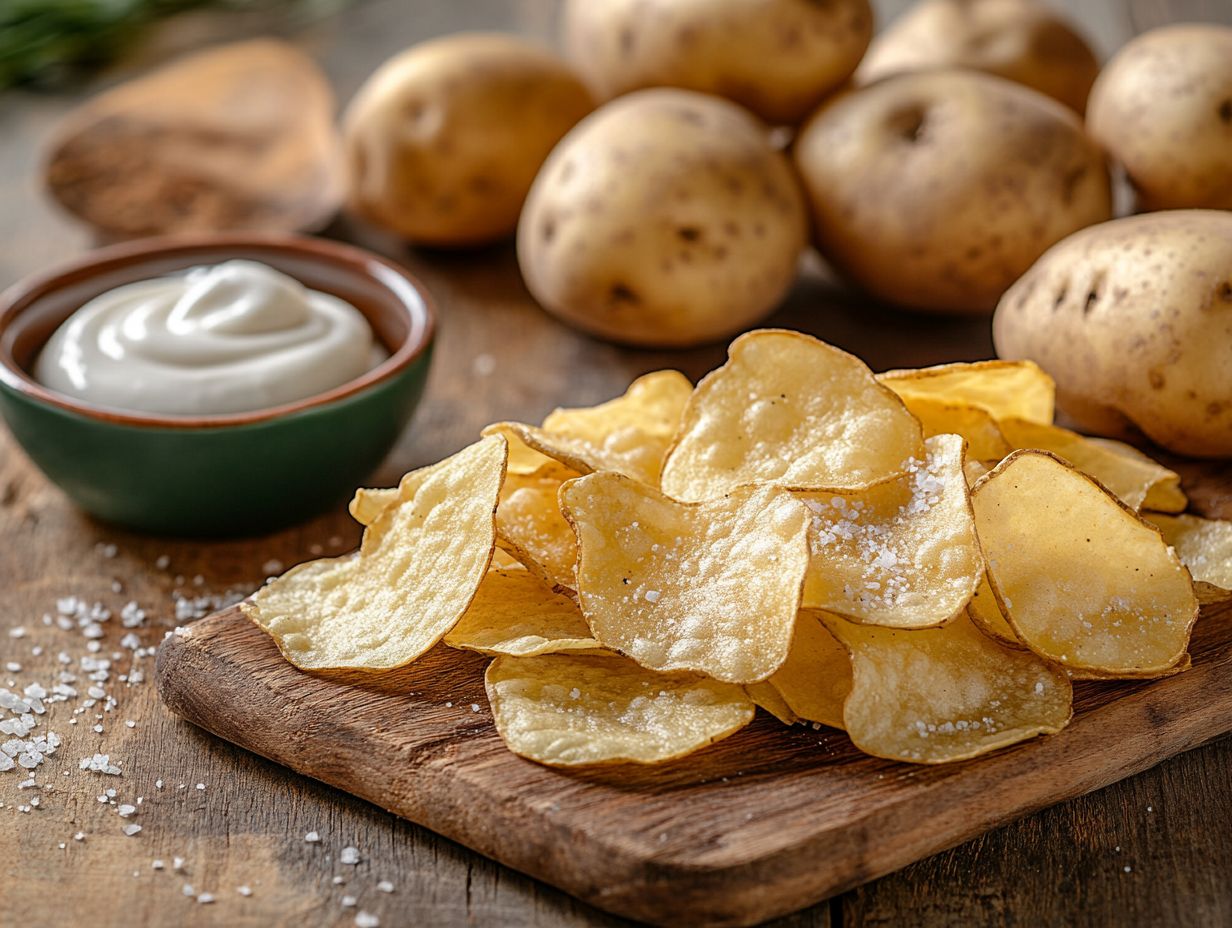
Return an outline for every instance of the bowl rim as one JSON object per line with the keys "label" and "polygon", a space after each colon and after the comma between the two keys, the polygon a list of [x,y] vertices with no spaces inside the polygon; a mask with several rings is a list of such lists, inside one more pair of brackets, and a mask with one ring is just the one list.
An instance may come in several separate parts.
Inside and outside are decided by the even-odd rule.
{"label": "bowl rim", "polygon": [[435,339],[438,313],[434,299],[420,280],[403,267],[364,248],[323,238],[286,233],[192,233],[153,237],[101,247],[22,279],[0,292],[0,338],[19,315],[52,291],[97,274],[159,256],[246,249],[290,252],[328,262],[350,274],[371,277],[396,296],[411,320],[406,339],[386,359],[359,377],[324,392],[291,402],[241,413],[177,416],[124,410],[92,405],[45,387],[19,366],[9,351],[0,349],[0,384],[30,399],[101,422],[132,427],[187,430],[221,428],[257,424],[322,407],[361,393],[402,373],[423,355]]}

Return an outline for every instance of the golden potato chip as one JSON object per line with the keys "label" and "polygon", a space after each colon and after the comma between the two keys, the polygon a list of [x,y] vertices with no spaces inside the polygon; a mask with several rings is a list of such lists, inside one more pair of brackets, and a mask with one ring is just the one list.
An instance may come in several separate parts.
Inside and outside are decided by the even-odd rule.
{"label": "golden potato chip", "polygon": [[573,529],[562,515],[557,496],[563,481],[577,477],[576,473],[552,460],[548,465],[531,475],[510,474],[506,478],[497,512],[498,543],[531,571],[550,583],[571,589],[575,588],[576,541]]}
{"label": "golden potato chip", "polygon": [[969,487],[974,486],[977,480],[990,471],[997,461],[990,462],[986,461],[967,459],[964,464],[964,473]]}
{"label": "golden potato chip", "polygon": [[493,426],[488,426],[480,432],[485,437],[496,432],[504,435],[509,445],[509,453],[507,473],[517,475],[530,475],[555,462],[554,458],[544,454],[528,445],[515,433],[500,430]]}
{"label": "golden potato chip", "polygon": [[1024,647],[1005,617],[985,576],[981,581],[968,607],[968,614],[975,625],[987,635],[1005,646],[1020,649]]}
{"label": "golden potato chip", "polygon": [[451,647],[472,650],[491,655],[533,656],[546,653],[599,649],[575,602],[567,596],[555,592],[541,580],[525,570],[508,571],[494,569],[488,571],[467,611],[443,640]]}
{"label": "golden potato chip", "polygon": [[549,435],[570,438],[580,445],[589,445],[588,453],[583,455],[591,464],[590,470],[614,470],[657,487],[664,455],[678,427],[683,410],[693,391],[693,384],[682,374],[672,369],[647,374],[633,381],[624,395],[591,408],[558,408],[543,421],[542,431]]}
{"label": "golden potato chip", "polygon": [[742,485],[767,483],[798,489],[858,488],[901,473],[909,459],[923,457],[921,426],[891,391],[879,385],[864,363],[845,352],[798,332],[763,330],[742,335],[730,345],[728,362],[702,380],[686,407],[679,432],[663,466],[662,490],[673,498],[688,501],[710,500]]}
{"label": "golden potato chip", "polygon": [[703,672],[721,681],[744,684],[762,681],[781,666],[787,655],[800,602],[801,585],[808,565],[808,509],[787,491],[774,487],[744,487],[718,500],[697,504],[679,503],[621,474],[597,473],[566,483],[560,494],[562,508],[578,534],[577,588],[582,611],[596,639],[653,671],[689,670]]}
{"label": "golden potato chip", "polygon": [[775,687],[768,680],[763,682],[745,685],[744,689],[752,702],[784,724],[790,726],[801,720],[791,709]]}
{"label": "golden potato chip", "polygon": [[862,751],[882,758],[919,763],[941,763],[974,757],[1041,734],[1059,731],[1069,722],[1072,710],[1072,687],[1065,673],[1027,651],[1008,649],[982,634],[965,615],[941,628],[906,630],[854,624],[833,616],[824,619],[827,628],[851,652],[852,688],[844,704],[843,723],[854,744]]}
{"label": "golden potato chip", "polygon": [[550,654],[533,657],[497,657],[486,670],[485,683],[498,733],[515,754],[549,766],[572,766],[627,762],[654,764],[682,757],[730,735],[746,725],[754,714],[753,704],[741,687],[717,682],[695,674],[657,674],[619,656],[586,656]]}
{"label": "golden potato chip", "polygon": [[[1154,489],[1156,503],[1175,500],[1171,494],[1179,494],[1179,475],[1143,455],[1124,453],[1107,441],[1095,442],[1079,434],[1056,426],[1039,424],[1011,418],[1002,422],[1003,433],[1015,448],[1049,451],[1095,479],[1132,509],[1139,510]],[[1182,493],[1180,499],[1183,509],[1185,502]]]}
{"label": "golden potato chip", "polygon": [[505,570],[525,570],[525,565],[499,547],[494,549],[491,564],[491,568],[499,568]]}
{"label": "golden potato chip", "polygon": [[1144,468],[1157,472],[1161,470],[1169,476],[1151,484],[1138,509],[1169,513],[1181,513],[1188,507],[1188,498],[1181,488],[1178,480],[1171,479],[1177,475],[1140,450],[1123,442],[1100,437],[1087,437],[1086,442],[1137,462]]}
{"label": "golden potato chip", "polygon": [[766,682],[777,692],[792,714],[802,719],[838,728],[843,728],[843,706],[852,686],[851,661],[846,649],[822,624],[820,613],[804,609],[798,617],[792,644],[786,661]]}
{"label": "golden potato chip", "polygon": [[314,561],[296,567],[270,583],[241,606],[245,614],[273,638],[284,655],[299,668],[313,670],[336,668],[387,669],[410,663],[440,640],[466,611],[489,566],[495,541],[495,511],[505,471],[507,448],[504,438],[496,436],[477,442],[441,462],[407,475],[400,484],[397,502],[385,509],[365,531],[358,555]]}
{"label": "golden potato chip", "polygon": [[879,375],[878,380],[903,397],[926,397],[947,402],[972,405],[982,408],[998,420],[1011,417],[1047,424],[1054,422],[1055,384],[1051,377],[1033,362],[1024,360],[991,360],[971,363],[954,363],[925,368],[889,371]]}
{"label": "golden potato chip", "polygon": [[1035,653],[1068,667],[1110,674],[1147,675],[1166,671],[1184,656],[1198,606],[1188,572],[1158,532],[1090,478],[1046,451],[1015,451],[977,484],[972,494],[978,532],[987,559],[989,581],[1004,614],[1020,640]]}
{"label": "golden potato chip", "polygon": [[926,438],[942,434],[959,434],[968,441],[968,457],[979,460],[999,460],[1012,450],[996,421],[987,411],[977,406],[949,401],[930,396],[914,396],[910,394],[902,398],[909,411],[919,420]]}
{"label": "golden potato chip", "polygon": [[351,515],[358,523],[364,526],[372,525],[384,510],[398,500],[399,494],[398,487],[392,488],[360,488],[356,490],[348,508]]}
{"label": "golden potato chip", "polygon": [[1172,546],[1191,574],[1198,588],[1199,598],[1204,602],[1224,602],[1232,591],[1232,522],[1206,519],[1190,515],[1171,516],[1153,513],[1146,516],[1147,520],[1159,528],[1166,543]]}
{"label": "golden potato chip", "polygon": [[1141,673],[1129,673],[1121,672],[1111,673],[1080,669],[1071,669],[1067,671],[1071,680],[1105,681],[1112,680],[1149,680],[1165,678],[1184,672],[1192,668],[1192,661],[1190,656],[1187,652],[1180,660],[1164,671],[1153,671]]}
{"label": "golden potato chip", "polygon": [[926,440],[926,458],[908,462],[908,474],[859,491],[798,494],[812,514],[809,534],[812,557],[804,588],[804,606],[828,610],[862,622],[906,629],[941,625],[963,611],[979,583],[984,569],[963,468],[963,439],[956,435],[939,435]]}

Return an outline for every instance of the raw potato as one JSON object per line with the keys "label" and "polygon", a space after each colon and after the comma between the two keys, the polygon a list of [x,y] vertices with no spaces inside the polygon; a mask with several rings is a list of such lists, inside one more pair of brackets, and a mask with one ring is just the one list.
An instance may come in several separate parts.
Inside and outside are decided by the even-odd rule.
{"label": "raw potato", "polygon": [[1074,231],[1111,217],[1110,183],[1102,152],[1086,137],[1075,113],[1034,91],[994,76],[973,72],[942,70],[897,76],[832,98],[806,124],[796,142],[795,157],[811,201],[818,247],[836,268],[875,296],[907,308],[948,313],[989,313],[1000,296],[1047,248]]}
{"label": "raw potato", "polygon": [[897,19],[875,39],[856,74],[858,83],[867,83],[892,74],[942,67],[962,67],[987,72],[1035,89],[1082,114],[1088,95],[1099,72],[1098,58],[1076,28],[1047,3],[1036,0],[922,0]]}
{"label": "raw potato", "polygon": [[595,105],[592,96],[568,66],[553,55],[510,36],[462,33],[419,44],[384,63],[366,82],[348,108],[344,120],[344,145],[349,168],[348,207],[359,215],[411,241],[439,245],[473,245],[512,235],[522,206],[537,171],[555,144]]}
{"label": "raw potato", "polygon": [[1056,379],[1059,405],[1083,431],[1130,439],[1138,430],[1163,447],[1184,455],[1213,458],[1232,455],[1232,239],[1232,212],[1194,210],[1155,213],[1121,219],[1078,232],[1048,251],[1002,298],[993,323],[994,340],[1000,357],[1033,359]]}
{"label": "raw potato", "polygon": [[569,324],[605,338],[637,345],[692,345],[724,337],[749,326],[773,309],[792,284],[807,235],[804,200],[786,157],[771,147],[765,127],[734,103],[690,91],[659,89],[636,92],[606,105],[576,127],[553,151],[531,188],[518,229],[518,258],[527,287],[543,307]]}
{"label": "raw potato", "polygon": [[1105,67],[1091,92],[1088,123],[1091,133],[1125,168],[1138,196],[1138,208],[1146,210],[1194,208],[1232,209],[1232,27],[1210,24],[1171,25],[1144,34],[1127,43]]}
{"label": "raw potato", "polygon": [[736,101],[771,123],[796,125],[830,92],[851,76],[867,47],[873,31],[873,16],[868,0],[831,0],[821,3],[792,0],[569,0],[565,8],[565,36],[568,54],[593,88],[604,98],[651,86],[673,86],[716,94]]}

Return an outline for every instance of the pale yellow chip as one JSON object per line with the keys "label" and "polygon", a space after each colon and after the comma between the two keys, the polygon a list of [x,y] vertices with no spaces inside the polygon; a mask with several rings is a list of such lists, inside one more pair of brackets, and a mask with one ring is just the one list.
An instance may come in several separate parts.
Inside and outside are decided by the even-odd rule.
{"label": "pale yellow chip", "polygon": [[1034,362],[1022,360],[991,360],[971,363],[954,363],[919,369],[895,370],[878,375],[878,379],[901,396],[923,397],[980,407],[997,419],[1013,417],[1046,424],[1053,423],[1055,402],[1055,382]]}
{"label": "pale yellow chip", "polygon": [[686,408],[679,433],[663,467],[662,490],[675,499],[694,501],[717,498],[736,487],[751,484],[770,484],[799,489],[859,488],[901,473],[908,459],[923,457],[921,426],[892,392],[879,384],[861,360],[799,332],[763,330],[742,335],[731,344],[727,363],[701,380]]}
{"label": "pale yellow chip", "polygon": [[903,630],[853,624],[833,616],[824,620],[828,629],[850,650],[853,687],[844,704],[843,721],[850,738],[860,750],[879,757],[915,763],[941,763],[971,758],[1041,734],[1059,731],[1069,722],[1072,710],[1072,687],[1065,673],[1027,651],[1009,649],[986,637],[965,616],[936,629]]}
{"label": "pale yellow chip", "polygon": [[978,460],[999,460],[1013,450],[996,421],[989,412],[977,406],[946,400],[931,396],[915,396],[909,394],[902,399],[908,409],[920,421],[926,437],[949,433],[961,435],[968,442],[968,457]]}
{"label": "pale yellow chip", "polygon": [[577,586],[581,608],[596,639],[653,671],[696,670],[726,682],[745,684],[762,681],[781,666],[789,650],[809,558],[808,538],[809,512],[787,491],[773,487],[745,487],[717,500],[698,504],[679,503],[636,481],[614,473],[598,473],[567,483],[559,494],[566,516],[577,531],[579,550]]}
{"label": "pale yellow chip", "polygon": [[507,571],[496,569],[488,571],[467,611],[444,639],[445,644],[455,648],[472,650],[491,655],[531,656],[566,651],[599,649],[574,600],[557,592],[526,570]]}
{"label": "pale yellow chip", "polygon": [[843,706],[852,686],[851,660],[846,649],[823,625],[820,613],[804,609],[798,617],[793,640],[787,661],[766,681],[782,699],[791,714],[801,719],[838,728],[843,728]]}
{"label": "pale yellow chip", "polygon": [[654,764],[685,756],[724,738],[747,725],[755,709],[743,688],[718,682],[696,674],[658,674],[619,656],[585,656],[551,654],[533,657],[497,657],[490,665],[484,679],[497,730],[511,751],[528,759],[551,766],[578,766],[626,762]]}
{"label": "pale yellow chip", "polygon": [[1089,477],[1047,452],[1017,450],[977,484],[972,495],[978,531],[988,564],[989,579],[1004,614],[1020,640],[1035,653],[1068,667],[1109,674],[1142,676],[1166,671],[1184,656],[1198,606],[1188,572],[1160,534]]}
{"label": "pale yellow chip", "polygon": [[1016,419],[1007,419],[1002,422],[1002,431],[1016,449],[1033,449],[1051,452],[1097,480],[1132,509],[1142,509],[1149,496],[1155,504],[1173,505],[1178,501],[1183,509],[1186,501],[1179,489],[1180,481],[1179,475],[1141,454],[1124,452],[1129,446],[1103,441],[1096,442],[1077,433],[1055,426],[1038,424]]}
{"label": "pale yellow chip", "polygon": [[1179,481],[1172,479],[1174,473],[1137,448],[1120,441],[1099,437],[1086,437],[1087,443],[1103,448],[1108,451],[1136,461],[1140,466],[1155,472],[1164,471],[1168,476],[1152,483],[1138,509],[1169,513],[1181,513],[1188,507],[1188,498],[1181,488]]}
{"label": "pale yellow chip", "polygon": [[744,689],[754,704],[776,718],[785,725],[792,725],[801,720],[791,709],[776,688],[768,680],[763,682],[745,685]]}
{"label": "pale yellow chip", "polygon": [[813,515],[809,533],[812,557],[802,598],[805,606],[836,612],[857,621],[902,628],[919,628],[943,624],[964,611],[983,575],[984,568],[963,467],[963,439],[956,435],[942,435],[927,439],[925,458],[909,462],[908,474],[860,491],[798,494]]}
{"label": "pale yellow chip", "polygon": [[1210,520],[1191,515],[1172,516],[1153,513],[1146,516],[1147,520],[1159,528],[1165,541],[1172,546],[1191,574],[1198,588],[1199,598],[1204,602],[1224,602],[1232,591],[1232,521]]}
{"label": "pale yellow chip", "polygon": [[969,487],[974,485],[977,481],[994,467],[997,461],[988,461],[974,460],[969,458],[964,464],[964,473]]}
{"label": "pale yellow chip", "polygon": [[969,616],[976,626],[986,634],[1006,646],[1020,649],[1024,647],[1002,612],[985,575],[978,587],[968,607]]}
{"label": "pale yellow chip", "polygon": [[563,482],[578,475],[552,460],[548,465],[531,475],[508,474],[503,488],[497,515],[498,543],[531,571],[550,583],[571,589],[576,587],[575,570],[577,551],[574,531],[562,514],[558,500],[558,492]]}
{"label": "pale yellow chip", "polygon": [[543,421],[542,432],[557,439],[571,439],[569,447],[578,457],[590,463],[588,470],[614,470],[657,487],[665,453],[678,428],[682,412],[692,393],[693,385],[683,374],[671,369],[647,374],[635,380],[622,396],[594,407],[556,409]]}
{"label": "pale yellow chip", "polygon": [[376,670],[398,667],[416,659],[442,638],[466,611],[489,566],[495,541],[495,512],[506,466],[507,444],[501,436],[485,439],[436,464],[407,475],[400,484],[398,500],[379,514],[365,532],[358,555],[310,562],[296,567],[270,583],[241,606],[245,614],[272,637],[288,660],[302,669],[350,668]]}
{"label": "pale yellow chip", "polygon": [[399,488],[358,488],[348,506],[351,515],[358,523],[364,526],[371,525],[387,508],[398,500],[399,496]]}

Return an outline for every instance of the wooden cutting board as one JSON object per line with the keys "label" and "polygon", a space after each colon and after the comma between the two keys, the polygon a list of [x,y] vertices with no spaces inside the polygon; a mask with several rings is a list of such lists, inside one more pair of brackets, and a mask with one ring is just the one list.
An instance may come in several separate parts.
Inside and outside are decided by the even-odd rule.
{"label": "wooden cutting board", "polygon": [[1150,683],[1080,683],[1075,686],[1075,716],[1068,729],[973,761],[939,767],[911,766],[864,756],[838,731],[785,727],[760,713],[750,728],[696,755],[659,767],[622,766],[575,773],[546,768],[511,755],[493,729],[482,680],[485,658],[439,647],[409,668],[385,674],[306,675],[284,661],[271,641],[232,607],[166,639],[156,660],[159,691],[171,710],[220,737],[369,801],[614,913],[664,925],[746,925],[801,908],[958,843],[1031,811],[1107,785],[1232,730],[1232,604],[1206,608],[1193,636],[1191,671]]}

